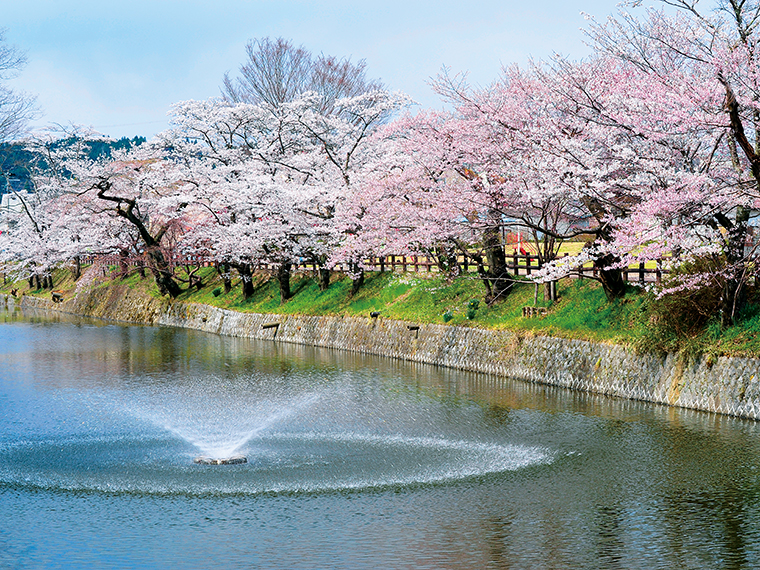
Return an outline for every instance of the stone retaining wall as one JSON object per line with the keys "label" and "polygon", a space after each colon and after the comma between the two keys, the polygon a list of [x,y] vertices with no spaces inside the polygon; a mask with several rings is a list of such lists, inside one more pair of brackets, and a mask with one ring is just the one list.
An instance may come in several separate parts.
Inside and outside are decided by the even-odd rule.
{"label": "stone retaining wall", "polygon": [[523,380],[623,398],[646,401],[760,420],[760,359],[725,357],[688,363],[676,356],[639,355],[622,346],[548,337],[518,335],[512,332],[386,320],[382,318],[286,316],[236,312],[202,305],[149,298],[124,287],[97,288],[61,303],[28,296],[17,299],[0,296],[0,300],[9,306],[34,307],[123,322],[190,328],[220,334],[339,349],[516,378]]}

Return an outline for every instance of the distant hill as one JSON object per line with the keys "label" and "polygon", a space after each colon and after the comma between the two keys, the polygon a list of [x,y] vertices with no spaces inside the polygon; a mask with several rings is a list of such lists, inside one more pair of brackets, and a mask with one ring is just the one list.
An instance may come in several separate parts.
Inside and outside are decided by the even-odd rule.
{"label": "distant hill", "polygon": [[[17,191],[34,191],[30,172],[31,166],[39,161],[40,157],[26,149],[22,143],[1,143],[0,148],[0,195],[12,190]],[[131,139],[124,137],[115,141],[106,141],[98,140],[88,141],[88,155],[91,159],[95,159],[110,156],[113,150],[130,148],[146,142],[146,137],[136,136]],[[61,145],[73,144],[75,139],[65,139],[60,142]]]}

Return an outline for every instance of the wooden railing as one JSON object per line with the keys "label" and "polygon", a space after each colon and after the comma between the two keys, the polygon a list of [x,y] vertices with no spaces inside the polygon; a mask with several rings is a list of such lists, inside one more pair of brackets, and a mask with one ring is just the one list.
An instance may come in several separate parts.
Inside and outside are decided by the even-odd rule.
{"label": "wooden railing", "polygon": [[[369,271],[381,271],[425,273],[435,273],[440,271],[437,263],[431,258],[421,255],[391,255],[382,257],[371,257],[364,260],[363,267]],[[631,266],[623,270],[623,276],[626,281],[640,284],[661,282],[663,275],[668,272],[662,268],[662,259],[646,264],[642,262],[635,266]],[[507,256],[507,269],[515,276],[529,276],[542,267],[536,255],[513,253]],[[100,264],[107,266],[138,266],[145,262],[141,259],[114,254],[99,257]],[[193,266],[213,266],[214,262],[209,258],[199,255],[172,258],[176,266],[186,265]],[[570,277],[596,277],[599,271],[590,263],[574,268]],[[459,273],[469,274],[477,272],[477,268],[467,257],[459,255],[457,259]],[[312,262],[293,263],[293,270],[317,270],[317,266]],[[277,264],[259,263],[257,269],[275,269]],[[338,264],[334,269],[338,271],[349,271],[347,264]],[[92,263],[93,257],[81,258],[83,264]]]}

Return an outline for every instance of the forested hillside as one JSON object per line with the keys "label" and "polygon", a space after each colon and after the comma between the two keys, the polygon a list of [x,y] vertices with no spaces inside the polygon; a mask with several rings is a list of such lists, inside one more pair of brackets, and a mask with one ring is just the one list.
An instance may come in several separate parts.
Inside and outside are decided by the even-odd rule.
{"label": "forested hillside", "polygon": [[[31,171],[33,165],[45,159],[39,154],[29,150],[25,142],[0,143],[0,194],[8,192],[11,187],[14,191],[33,190]],[[92,160],[104,159],[109,158],[114,150],[128,150],[145,142],[145,137],[137,136],[130,139],[126,137],[116,140],[99,139],[90,141],[87,146],[87,157]],[[64,139],[58,143],[62,147],[73,144],[73,139]]]}

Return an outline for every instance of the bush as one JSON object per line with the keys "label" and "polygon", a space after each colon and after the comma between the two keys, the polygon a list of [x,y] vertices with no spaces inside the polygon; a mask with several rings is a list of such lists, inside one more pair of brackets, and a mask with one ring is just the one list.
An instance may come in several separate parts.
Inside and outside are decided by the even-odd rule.
{"label": "bush", "polygon": [[655,324],[674,332],[679,337],[690,337],[703,330],[710,321],[719,315],[723,283],[720,278],[714,278],[721,273],[715,271],[715,265],[721,261],[706,256],[683,264],[677,267],[668,276],[662,285],[666,288],[673,288],[698,275],[711,275],[696,289],[692,288],[673,292],[651,300],[648,307],[651,320]]}
{"label": "bush", "polygon": [[[680,352],[689,357],[697,357],[714,344],[715,339],[710,339],[716,331],[720,331],[720,309],[723,281],[715,271],[715,266],[720,263],[721,259],[707,256],[680,264],[663,280],[662,288],[676,290],[660,296],[651,291],[640,309],[645,320],[641,336],[633,342],[636,349],[642,352],[652,352],[662,354]],[[690,288],[676,289],[679,285],[704,276],[698,288]],[[709,329],[713,329],[713,334],[707,334]]]}
{"label": "bush", "polygon": [[221,296],[222,290],[219,286],[212,291],[212,295],[215,297]]}
{"label": "bush", "polygon": [[443,315],[443,321],[447,323],[451,321],[454,317],[452,311],[448,310],[450,311],[446,311]]}

